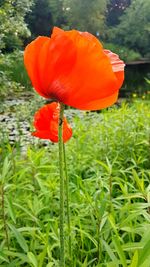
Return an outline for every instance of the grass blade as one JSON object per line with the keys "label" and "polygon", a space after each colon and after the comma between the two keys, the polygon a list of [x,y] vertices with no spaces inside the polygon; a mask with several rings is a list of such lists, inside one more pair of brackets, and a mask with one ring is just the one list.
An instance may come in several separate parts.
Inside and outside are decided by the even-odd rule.
{"label": "grass blade", "polygon": [[13,233],[17,240],[20,246],[23,250],[23,251],[27,253],[28,251],[28,246],[26,242],[26,241],[22,235],[18,230],[19,229],[16,229],[13,225],[9,224],[8,225],[9,227]]}
{"label": "grass blade", "polygon": [[114,244],[119,257],[123,267],[127,267],[126,258],[124,252],[122,248],[119,240],[118,237],[114,236],[113,237],[112,239]]}

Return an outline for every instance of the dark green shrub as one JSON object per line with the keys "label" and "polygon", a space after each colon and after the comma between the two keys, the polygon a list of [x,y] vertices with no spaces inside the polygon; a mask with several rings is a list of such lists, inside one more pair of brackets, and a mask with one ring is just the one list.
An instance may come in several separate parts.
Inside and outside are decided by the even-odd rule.
{"label": "dark green shrub", "polygon": [[129,62],[140,59],[141,57],[141,55],[137,52],[133,50],[129,49],[126,47],[121,46],[111,43],[105,43],[104,45],[106,49],[108,49],[112,51],[113,52],[118,54],[120,58],[126,62]]}
{"label": "dark green shrub", "polygon": [[0,101],[4,99],[5,98],[14,97],[15,94],[17,94],[23,90],[24,90],[24,87],[20,84],[10,79],[9,74],[8,76],[7,72],[0,71]]}
{"label": "dark green shrub", "polygon": [[20,84],[20,85],[24,87],[28,90],[31,89],[31,84],[25,69],[24,67],[23,58],[23,52],[18,50],[13,53],[9,54],[4,54],[0,56],[0,71],[4,72],[8,78],[10,80]]}

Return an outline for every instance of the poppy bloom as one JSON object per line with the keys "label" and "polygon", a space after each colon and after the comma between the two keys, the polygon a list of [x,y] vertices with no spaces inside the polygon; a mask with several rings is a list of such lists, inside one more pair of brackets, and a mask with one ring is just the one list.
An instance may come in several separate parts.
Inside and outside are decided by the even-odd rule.
{"label": "poppy bloom", "polygon": [[[53,103],[45,105],[36,112],[34,116],[34,126],[36,130],[36,131],[31,134],[39,138],[51,140],[53,142],[58,142],[58,127],[59,115],[60,107],[59,103],[53,102]],[[72,134],[72,130],[70,126],[67,122],[66,118],[64,118],[63,121],[62,125],[63,127],[63,141],[64,143],[68,141],[71,138]]]}
{"label": "poppy bloom", "polygon": [[123,82],[124,76],[124,64],[117,55],[107,50],[104,50],[98,39],[88,32],[81,32],[74,30],[68,31],[64,31],[56,27],[54,27],[51,37],[40,36],[30,43],[26,48],[24,54],[24,61],[29,76],[36,91],[42,96],[46,98],[51,99],[82,110],[95,110],[104,108],[112,105],[117,99],[119,90]]}

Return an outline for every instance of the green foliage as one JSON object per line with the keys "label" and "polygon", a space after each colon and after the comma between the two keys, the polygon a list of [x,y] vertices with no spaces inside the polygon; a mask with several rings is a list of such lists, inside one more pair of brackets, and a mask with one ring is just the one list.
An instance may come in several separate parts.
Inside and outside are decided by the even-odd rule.
{"label": "green foliage", "polygon": [[[31,1],[27,0],[17,0],[13,1],[5,0],[0,0],[0,49],[8,52],[21,47],[23,42],[27,43],[39,35],[45,35],[49,36],[53,26],[55,25],[67,29],[74,28],[83,31],[88,31],[98,36],[101,40],[118,45],[125,47],[127,49],[133,50],[130,54],[130,59],[137,57],[137,52],[146,58],[150,56],[149,42],[150,34],[150,22],[149,18],[150,8],[150,0],[145,1],[143,0],[122,0],[118,2],[117,0],[96,0],[92,1],[88,0],[34,0]],[[29,35],[31,30],[32,36]],[[110,27],[115,25],[115,27],[110,28]]]}
{"label": "green foliage", "polygon": [[61,0],[35,0],[32,8],[32,12],[27,14],[26,19],[26,21],[30,30],[32,34],[32,37],[31,35],[30,39],[34,39],[36,37],[40,35],[44,35],[49,36],[53,26],[57,26],[61,27],[65,23],[63,5],[63,1]]}
{"label": "green foliage", "polygon": [[0,49],[2,49],[6,51],[11,51],[17,48],[20,48],[22,44],[22,38],[24,38],[30,35],[30,33],[24,21],[24,18],[27,12],[29,11],[32,4],[32,1],[26,0],[17,0],[13,1],[5,0],[6,1],[1,0],[0,3]]}
{"label": "green foliage", "polygon": [[7,96],[12,96],[15,92],[22,91],[23,88],[25,88],[25,90],[29,90],[31,88],[31,84],[26,71],[24,67],[23,58],[23,52],[19,51],[15,51],[15,52],[8,54],[1,54],[0,57],[0,70],[1,74],[0,79],[1,88],[0,89],[0,94],[1,98]]}
{"label": "green foliage", "polygon": [[82,31],[88,31],[94,34],[98,34],[98,35],[102,36],[104,35],[105,21],[105,14],[107,5],[107,1],[101,0],[97,0],[93,1],[85,0],[79,1],[81,0],[64,0],[64,9],[67,21],[67,23],[66,27],[74,28],[79,30]]}
{"label": "green foliage", "polygon": [[123,96],[129,97],[135,93],[136,95],[136,97],[140,97],[144,99],[147,98],[149,98],[149,96],[146,92],[150,90],[150,87],[148,83],[146,82],[145,77],[146,76],[148,76],[148,67],[145,69],[141,67],[140,69],[139,66],[133,65],[135,66],[128,65],[126,68],[124,85],[120,93]]}
{"label": "green foliage", "polygon": [[53,23],[52,20],[52,14],[50,6],[50,0],[35,0],[32,8],[32,12],[27,14],[26,19],[26,21],[30,30],[32,34],[33,35],[29,38],[31,39],[35,39],[34,38],[40,35],[50,35],[50,31]]}
{"label": "green foliage", "polygon": [[23,88],[22,88],[20,84],[15,82],[16,81],[11,80],[9,75],[8,74],[8,73],[1,71],[0,72],[0,100],[2,100],[8,97],[14,97],[15,94],[21,92]]}
{"label": "green foliage", "polygon": [[131,0],[110,0],[107,7],[107,25],[111,27],[111,26],[118,25],[119,23],[119,19],[122,15],[128,6],[131,4]]}
{"label": "green foliage", "polygon": [[126,46],[130,48],[140,52],[143,56],[150,56],[150,48],[149,44],[150,34],[150,0],[144,1],[146,0],[132,0],[131,5],[126,9],[125,13],[121,16],[120,20],[120,24],[116,27],[110,30],[109,35],[110,33],[110,39],[115,43]]}
{"label": "green foliage", "polygon": [[89,31],[96,34],[103,36],[105,34],[103,33],[105,26],[105,14],[107,5],[107,1],[102,0],[88,1],[82,0],[84,1],[76,0],[45,0],[47,1],[41,0],[35,0],[35,3],[32,9],[32,13],[27,16],[26,20],[32,33],[32,38],[39,35],[50,35],[50,30],[54,25],[57,26],[62,27],[66,29],[75,28],[79,30],[85,31]]}
{"label": "green foliage", "polygon": [[52,15],[53,24],[54,26],[58,26],[61,27],[65,22],[66,24],[64,16],[65,12],[63,7],[64,1],[65,0],[49,0],[50,4],[50,7]]}
{"label": "green foliage", "polygon": [[136,52],[133,50],[123,46],[114,44],[112,43],[104,43],[104,46],[105,48],[110,50],[119,55],[119,57],[127,63],[131,61],[137,60],[141,58],[141,57],[140,53]]}
{"label": "green foliage", "polygon": [[[71,232],[73,253],[72,266],[106,267],[145,267],[149,266],[150,256],[150,188],[149,184],[150,174],[150,152],[149,141],[150,133],[149,114],[150,102],[136,102],[132,105],[122,104],[121,108],[113,107],[100,113],[90,112],[86,113],[75,110],[66,110],[67,117],[71,118],[74,134],[72,139],[67,143],[66,147],[70,185]],[[5,232],[2,215],[0,222],[1,229],[0,234],[1,245],[0,250],[0,266],[7,267],[59,266],[59,181],[58,158],[58,146],[50,144],[45,148],[38,148],[42,141],[35,145],[27,146],[26,152],[22,154],[19,147],[12,147],[2,139],[1,143],[0,164],[0,186],[4,185],[4,203],[9,243],[9,250],[7,246]],[[31,114],[37,109],[36,102],[26,104],[27,113],[22,106],[15,107],[16,115],[21,113],[17,118],[32,121]],[[71,267],[70,261],[66,244],[66,267]],[[66,226],[65,231],[65,242],[67,243],[68,235]]]}

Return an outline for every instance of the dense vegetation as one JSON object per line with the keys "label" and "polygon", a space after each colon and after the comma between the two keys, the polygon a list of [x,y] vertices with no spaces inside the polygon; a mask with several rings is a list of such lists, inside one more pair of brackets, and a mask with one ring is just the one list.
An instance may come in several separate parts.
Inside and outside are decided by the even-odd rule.
{"label": "dense vegetation", "polygon": [[[149,102],[136,102],[129,105],[123,103],[121,107],[114,107],[99,113],[85,113],[68,109],[66,113],[72,125],[74,133],[73,138],[67,143],[66,150],[70,183],[69,190],[71,218],[72,262],[70,262],[69,249],[66,242],[66,253],[67,257],[66,266],[78,266],[127,267],[148,267],[150,259],[150,188],[149,184],[150,178],[150,136],[149,129],[150,125]],[[33,138],[23,151],[20,145],[24,138],[22,134],[21,122],[32,122],[32,115],[41,101],[37,98],[12,108],[15,113],[17,134],[15,146],[9,145],[8,138],[3,123],[3,136],[1,133],[1,145],[0,158],[1,172],[0,176],[2,204],[0,226],[1,231],[0,238],[1,243],[0,250],[0,266],[7,267],[29,267],[42,267],[58,266],[59,256],[59,233],[58,229],[59,219],[59,188],[58,151],[58,146],[43,142]],[[65,243],[68,239],[68,230],[66,225],[65,232]]]}
{"label": "dense vegetation", "polygon": [[24,1],[16,0],[12,1],[8,0],[0,0],[0,30],[1,48],[3,52],[8,52],[21,47],[30,40],[39,35],[49,35],[51,30],[54,25],[67,29],[74,28],[84,31],[89,31],[100,38],[105,43],[109,42],[118,45],[123,46],[136,52],[144,56],[149,56],[150,22],[149,14],[150,10],[150,0],[145,1],[143,0],[97,0],[92,1],[88,0],[31,0],[22,0]]}

